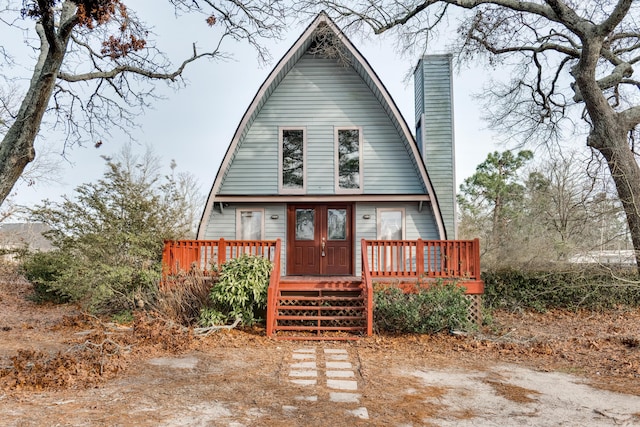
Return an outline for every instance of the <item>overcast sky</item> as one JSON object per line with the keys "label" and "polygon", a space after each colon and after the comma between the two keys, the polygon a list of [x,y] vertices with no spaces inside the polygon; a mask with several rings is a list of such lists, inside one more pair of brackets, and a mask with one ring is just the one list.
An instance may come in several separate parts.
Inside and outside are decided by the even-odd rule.
{"label": "overcast sky", "polygon": [[[208,193],[227,147],[242,116],[258,89],[277,62],[295,41],[309,22],[301,22],[290,28],[284,40],[267,42],[273,57],[272,63],[262,67],[258,64],[255,52],[243,44],[228,44],[226,48],[234,54],[233,60],[224,62],[202,61],[188,68],[185,74],[188,86],[178,91],[166,88],[163,82],[158,82],[158,89],[167,99],[159,101],[138,120],[139,126],[132,131],[141,153],[145,144],[150,144],[167,165],[174,158],[178,171],[191,171],[199,181],[204,195]],[[488,73],[473,68],[454,75],[454,103],[456,150],[456,173],[458,185],[475,170],[476,165],[484,160],[488,152],[503,148],[496,145],[480,116],[480,104],[470,96],[480,91],[487,82]],[[105,139],[101,149],[93,148],[93,141],[87,141],[86,147],[69,150],[61,172],[62,184],[40,179],[33,187],[22,185],[18,188],[17,202],[27,204],[36,203],[45,198],[56,199],[62,194],[71,192],[77,185],[99,178],[104,170],[104,162],[100,156],[116,153],[126,137],[117,135],[112,139]],[[127,2],[143,20],[153,25],[160,46],[176,62],[190,52],[193,41],[203,48],[214,39],[212,31],[206,26],[202,17],[182,17],[176,20],[168,2],[145,2],[137,0]],[[404,79],[417,63],[417,58],[402,58],[394,52],[393,40],[376,37],[364,40],[351,36],[352,41],[370,63],[396,102],[410,127],[414,125],[413,82]],[[38,140],[38,144],[53,144],[59,153],[61,141],[48,136]],[[427,53],[446,53],[440,48],[433,48]],[[27,67],[33,67],[32,62],[25,66],[25,78],[29,78]]]}

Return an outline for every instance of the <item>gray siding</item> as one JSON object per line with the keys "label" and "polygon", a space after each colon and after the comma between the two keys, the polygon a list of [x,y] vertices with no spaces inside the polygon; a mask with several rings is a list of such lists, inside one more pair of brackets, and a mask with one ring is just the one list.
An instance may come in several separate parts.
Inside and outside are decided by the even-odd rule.
{"label": "gray siding", "polygon": [[434,55],[422,57],[415,71],[417,115],[420,110],[421,135],[416,138],[424,145],[419,149],[423,155],[428,174],[433,185],[442,215],[448,239],[456,239],[455,173],[454,150],[452,89],[451,55]]}
{"label": "gray siding", "polygon": [[342,66],[334,61],[305,55],[293,67],[266,101],[240,143],[236,154],[218,194],[270,195],[278,193],[278,126],[299,126],[307,128],[307,194],[334,194],[334,126],[363,126],[363,156],[364,194],[419,194],[424,192],[424,186],[405,141],[385,110],[369,87],[353,68]]}

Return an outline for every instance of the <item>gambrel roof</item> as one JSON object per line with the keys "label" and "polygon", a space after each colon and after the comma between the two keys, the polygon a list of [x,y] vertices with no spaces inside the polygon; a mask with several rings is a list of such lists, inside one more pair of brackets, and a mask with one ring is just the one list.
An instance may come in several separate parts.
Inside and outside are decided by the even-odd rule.
{"label": "gambrel roof", "polygon": [[[410,156],[412,166],[421,178],[424,193],[420,195],[362,195],[355,198],[351,195],[349,199],[366,200],[414,200],[418,202],[431,202],[441,240],[446,238],[441,214],[434,191],[413,135],[389,93],[367,61],[344,34],[325,13],[321,12],[307,28],[279,62],[263,83],[254,97],[238,126],[221,164],[208,197],[198,232],[198,238],[202,238],[214,204],[220,200],[219,193],[222,185],[238,152],[241,143],[267,101],[285,77],[302,57],[316,42],[318,32],[331,31],[340,43],[341,51],[348,63],[364,82],[371,91],[382,107],[400,136]],[[287,197],[275,195],[263,198],[259,201],[275,201],[288,202]],[[308,195],[309,201],[326,200],[327,196]],[[254,197],[251,201],[258,200]]]}

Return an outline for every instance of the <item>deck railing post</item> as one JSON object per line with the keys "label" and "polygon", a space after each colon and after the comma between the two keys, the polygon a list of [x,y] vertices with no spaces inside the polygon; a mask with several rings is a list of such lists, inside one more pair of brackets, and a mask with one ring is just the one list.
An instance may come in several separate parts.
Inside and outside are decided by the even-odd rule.
{"label": "deck railing post", "polygon": [[473,262],[473,271],[474,279],[479,280],[480,280],[481,275],[480,262],[480,242],[479,238],[475,238],[473,242],[474,243],[473,254],[474,257]]}
{"label": "deck railing post", "polygon": [[419,279],[424,273],[424,242],[422,239],[418,239],[416,245],[416,274]]}
{"label": "deck railing post", "polygon": [[219,240],[218,247],[218,267],[222,266],[226,261],[226,246],[224,238],[220,238]]}
{"label": "deck railing post", "polygon": [[449,259],[450,261],[448,274],[451,275],[458,276],[460,275],[459,254],[460,242],[454,241],[449,242],[449,252],[450,250]]}

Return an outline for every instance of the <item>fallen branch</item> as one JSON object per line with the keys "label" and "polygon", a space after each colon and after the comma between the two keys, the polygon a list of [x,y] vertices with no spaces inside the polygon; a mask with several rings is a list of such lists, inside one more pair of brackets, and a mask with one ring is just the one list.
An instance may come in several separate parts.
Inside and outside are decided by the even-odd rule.
{"label": "fallen branch", "polygon": [[[67,350],[67,353],[85,350],[89,350],[93,351],[99,349],[101,355],[105,355],[111,356],[125,352],[131,352],[131,345],[123,346],[107,338],[103,340],[100,344],[95,343],[91,341],[87,340],[84,343],[75,345],[71,347]],[[112,347],[111,351],[105,347],[105,343]]]}
{"label": "fallen branch", "polygon": [[205,337],[214,332],[221,330],[229,330],[234,329],[240,322],[241,320],[238,316],[232,325],[216,325],[208,327],[194,328],[193,331],[195,336],[201,337]]}

